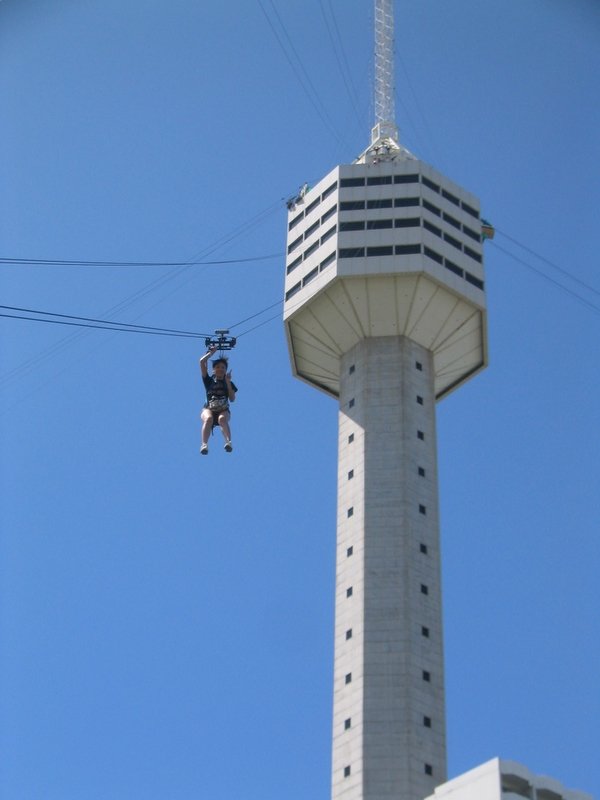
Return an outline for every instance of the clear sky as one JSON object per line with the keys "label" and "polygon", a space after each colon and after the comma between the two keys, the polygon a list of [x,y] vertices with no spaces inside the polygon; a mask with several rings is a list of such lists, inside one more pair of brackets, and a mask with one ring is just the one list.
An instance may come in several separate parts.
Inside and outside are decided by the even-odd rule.
{"label": "clear sky", "polygon": [[[332,684],[337,415],[336,402],[291,377],[281,319],[287,197],[365,149],[372,121],[372,0],[5,0],[0,3],[0,258],[143,262],[238,261],[188,267],[0,265],[2,305],[204,333],[229,325],[240,338],[230,363],[240,391],[232,415],[234,454],[226,455],[215,436],[208,459],[198,456],[202,340],[110,332],[0,318],[1,525],[0,786],[1,800],[325,800],[329,797]],[[498,754],[600,797],[600,557],[599,534],[600,281],[597,256],[600,197],[600,4],[595,0],[397,0],[396,5],[396,107],[403,145],[476,195],[499,233],[485,248],[489,316],[489,368],[438,405],[449,764],[453,776]]]}

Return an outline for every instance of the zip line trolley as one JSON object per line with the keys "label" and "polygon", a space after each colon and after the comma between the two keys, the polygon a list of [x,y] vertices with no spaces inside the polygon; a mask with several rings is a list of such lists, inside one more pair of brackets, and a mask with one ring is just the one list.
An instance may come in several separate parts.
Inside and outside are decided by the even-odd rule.
{"label": "zip line trolley", "polygon": [[229,329],[216,329],[214,337],[208,336],[205,340],[205,344],[208,350],[212,347],[217,347],[220,353],[232,350],[236,344],[236,338],[228,335],[229,333]]}

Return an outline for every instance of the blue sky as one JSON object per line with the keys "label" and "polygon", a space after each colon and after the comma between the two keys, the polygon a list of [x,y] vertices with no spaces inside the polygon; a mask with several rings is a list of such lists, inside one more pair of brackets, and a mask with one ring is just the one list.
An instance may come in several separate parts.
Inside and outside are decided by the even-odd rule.
{"label": "blue sky", "polygon": [[[0,265],[1,304],[203,333],[230,326],[240,339],[230,362],[239,391],[232,422],[235,453],[228,457],[215,437],[208,459],[198,456],[202,340],[89,330],[0,318],[1,542],[0,795],[8,800],[256,800],[329,797],[337,423],[336,403],[292,378],[280,318],[286,226],[284,199],[364,150],[372,121],[372,5],[370,0],[232,0],[227,5],[179,0],[4,0],[0,5],[0,258],[168,262],[256,260],[181,268]],[[486,250],[490,364],[487,370],[437,406],[450,776],[499,754],[600,797],[599,499],[600,313],[597,243],[600,190],[600,7],[595,0],[404,0],[396,3],[397,117],[404,145],[479,197],[498,234]]]}

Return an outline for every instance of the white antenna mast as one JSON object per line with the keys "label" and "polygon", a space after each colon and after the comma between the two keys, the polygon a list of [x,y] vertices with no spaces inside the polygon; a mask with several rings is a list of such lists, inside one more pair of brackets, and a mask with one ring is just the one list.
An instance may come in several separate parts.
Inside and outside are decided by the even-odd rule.
{"label": "white antenna mast", "polygon": [[371,132],[371,141],[369,146],[358,158],[356,163],[374,164],[383,161],[391,161],[416,158],[408,150],[399,144],[399,134],[395,119],[394,80],[394,19],[393,0],[374,0],[375,14],[375,81],[374,90],[375,112],[375,124]]}
{"label": "white antenna mast", "polygon": [[393,0],[375,0],[375,84],[374,88],[375,100],[375,125],[372,131],[371,144],[381,139],[392,139],[394,143],[398,141],[398,131],[395,121],[394,80],[394,21]]}

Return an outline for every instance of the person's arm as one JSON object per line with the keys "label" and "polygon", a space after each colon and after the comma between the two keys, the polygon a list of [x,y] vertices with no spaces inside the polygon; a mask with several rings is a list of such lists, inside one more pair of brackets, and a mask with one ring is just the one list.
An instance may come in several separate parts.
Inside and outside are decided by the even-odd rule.
{"label": "person's arm", "polygon": [[212,346],[199,360],[200,367],[202,378],[207,377],[208,373],[207,363],[209,358],[215,353],[218,348],[216,346]]}
{"label": "person's arm", "polygon": [[231,378],[232,374],[231,371],[227,372],[225,377],[228,393],[228,398],[230,402],[234,402],[236,395],[236,391],[232,383]]}

